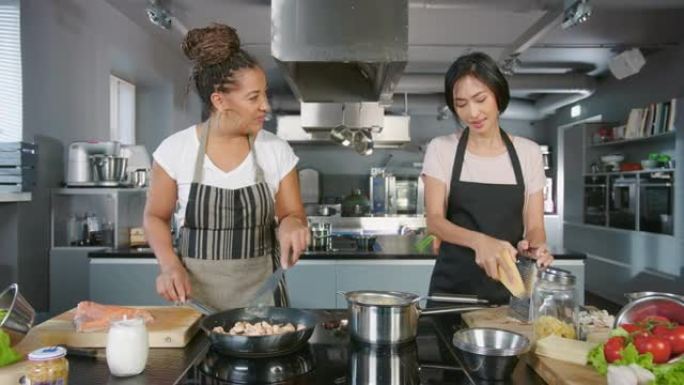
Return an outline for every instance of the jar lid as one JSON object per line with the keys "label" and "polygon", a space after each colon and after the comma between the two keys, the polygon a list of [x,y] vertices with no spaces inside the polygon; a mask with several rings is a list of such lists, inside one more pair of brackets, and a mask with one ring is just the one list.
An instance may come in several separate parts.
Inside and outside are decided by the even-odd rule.
{"label": "jar lid", "polygon": [[549,282],[563,284],[575,284],[576,278],[573,274],[566,270],[555,268],[548,267],[548,268],[538,271],[538,277],[542,280]]}
{"label": "jar lid", "polygon": [[45,347],[35,350],[28,355],[28,359],[31,361],[42,361],[60,358],[65,356],[67,352],[65,348],[60,346],[52,346],[48,347]]}

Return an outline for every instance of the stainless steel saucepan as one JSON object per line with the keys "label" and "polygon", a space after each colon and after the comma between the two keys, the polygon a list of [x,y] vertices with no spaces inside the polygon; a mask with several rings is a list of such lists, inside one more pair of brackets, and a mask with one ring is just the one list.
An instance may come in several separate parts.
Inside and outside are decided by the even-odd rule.
{"label": "stainless steel saucepan", "polygon": [[[424,297],[409,293],[392,291],[384,291],[362,290],[364,291],[337,292],[344,295],[348,304],[348,317],[350,334],[354,339],[371,344],[399,344],[414,340],[417,334],[418,318],[423,315],[431,315],[449,313],[461,313],[489,307],[486,300],[469,296],[447,295]],[[418,302],[423,299],[428,299],[433,301],[466,304],[470,306],[436,308],[427,310],[421,309]]]}

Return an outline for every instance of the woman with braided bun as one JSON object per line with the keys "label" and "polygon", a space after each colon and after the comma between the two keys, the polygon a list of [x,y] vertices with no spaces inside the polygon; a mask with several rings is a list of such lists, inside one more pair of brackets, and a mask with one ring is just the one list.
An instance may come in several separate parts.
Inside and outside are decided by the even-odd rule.
{"label": "woman with braided bun", "polygon": [[[258,288],[280,264],[287,268],[295,263],[308,243],[307,219],[301,201],[296,169],[297,158],[287,143],[261,128],[269,108],[265,73],[248,53],[242,49],[235,29],[221,24],[214,24],[207,27],[190,30],[182,43],[183,52],[193,63],[192,77],[203,106],[203,121],[166,138],[153,154],[154,162],[144,217],[145,230],[160,267],[156,283],[157,292],[168,301],[181,302],[193,297],[219,310],[245,306]],[[274,294],[273,305],[287,307],[287,296],[283,281]],[[179,229],[177,252],[172,245],[170,222],[174,216]]]}

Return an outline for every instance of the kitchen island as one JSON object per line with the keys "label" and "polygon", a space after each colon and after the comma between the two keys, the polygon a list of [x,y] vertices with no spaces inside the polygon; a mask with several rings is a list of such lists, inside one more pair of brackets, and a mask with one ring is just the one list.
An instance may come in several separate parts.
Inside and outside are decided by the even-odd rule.
{"label": "kitchen island", "polygon": [[[213,352],[205,335],[200,333],[183,349],[151,349],[146,369],[141,375],[121,379],[111,376],[105,360],[70,356],[70,385],[108,384],[137,385],[177,384],[182,385],[231,383],[220,379],[241,378],[251,384],[265,383],[257,379],[277,375],[280,383],[321,385],[344,384],[400,384],[473,385],[485,383],[464,372],[457,352],[450,342],[451,336],[458,325],[456,319],[448,315],[424,317],[420,319],[416,343],[409,343],[390,349],[372,347],[351,341],[345,328],[326,329],[321,322],[342,319],[347,313],[339,310],[314,310],[320,321],[308,345],[300,351],[281,358],[253,360],[229,358]],[[517,366],[510,381],[498,383],[517,385],[536,385],[545,383],[521,360]]]}
{"label": "kitchen island", "polygon": [[[338,243],[341,247],[335,250],[305,252],[297,264],[286,272],[288,287],[292,307],[325,309],[346,307],[346,302],[337,292],[363,289],[404,291],[427,296],[429,280],[437,257],[428,250],[420,252],[415,249],[415,236],[378,236],[373,251],[360,251],[350,247],[344,248],[345,243]],[[89,252],[89,298],[97,302],[126,305],[169,305],[155,292],[155,279],[158,273],[157,261],[150,250],[105,249]],[[584,301],[584,254],[556,248],[551,248],[556,260],[554,266],[568,270],[577,276],[577,293],[580,303]]]}

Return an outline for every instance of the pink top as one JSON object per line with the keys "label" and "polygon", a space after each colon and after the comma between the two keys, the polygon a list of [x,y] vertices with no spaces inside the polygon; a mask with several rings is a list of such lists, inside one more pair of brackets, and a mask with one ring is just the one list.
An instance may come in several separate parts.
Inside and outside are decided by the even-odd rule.
{"label": "pink top", "polygon": [[[466,150],[460,181],[493,184],[515,184],[515,176],[512,164],[507,151],[495,157],[486,157],[473,154]],[[422,175],[428,175],[441,181],[446,185],[448,197],[451,182],[454,160],[460,136],[460,132],[434,138],[429,144],[425,154]],[[525,200],[525,206],[529,196],[543,189],[546,177],[544,171],[542,153],[539,145],[528,139],[517,136],[511,136],[513,145],[520,161],[526,193]]]}

